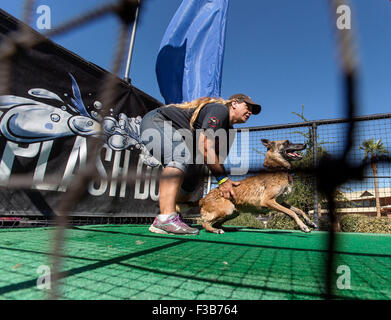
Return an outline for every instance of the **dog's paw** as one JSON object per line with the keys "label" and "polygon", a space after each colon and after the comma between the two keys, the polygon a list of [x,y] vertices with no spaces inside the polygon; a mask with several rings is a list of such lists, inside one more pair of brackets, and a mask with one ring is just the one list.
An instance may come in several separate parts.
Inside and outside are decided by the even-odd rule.
{"label": "dog's paw", "polygon": [[309,226],[315,228],[315,229],[318,228],[317,224],[313,223],[315,222],[309,221],[308,224]]}
{"label": "dog's paw", "polygon": [[304,233],[309,233],[310,231],[310,230],[307,226],[303,224],[303,225],[300,226],[301,231],[306,232]]}
{"label": "dog's paw", "polygon": [[215,229],[213,232],[217,234],[224,234],[224,230],[220,229]]}

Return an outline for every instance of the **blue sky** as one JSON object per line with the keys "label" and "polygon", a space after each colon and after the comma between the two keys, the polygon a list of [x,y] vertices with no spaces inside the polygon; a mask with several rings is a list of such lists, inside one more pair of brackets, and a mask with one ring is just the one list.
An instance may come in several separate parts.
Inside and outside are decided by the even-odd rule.
{"label": "blue sky", "polygon": [[[344,117],[340,72],[338,68],[334,29],[335,21],[325,0],[307,0],[293,1],[289,0],[257,1],[230,0],[228,12],[227,28],[222,85],[222,97],[226,98],[235,93],[246,93],[263,106],[262,112],[256,116],[252,116],[245,126],[257,126],[288,123],[301,121],[292,112],[300,112],[303,103],[306,117],[311,120]],[[390,35],[391,27],[391,2],[387,0],[355,0],[350,3],[352,11],[352,29],[355,33],[360,61],[359,102],[359,115],[391,112],[391,63],[390,59],[391,45]],[[144,0],[144,6],[140,15],[131,70],[132,84],[159,100],[164,101],[159,91],[155,73],[155,64],[161,40],[167,26],[182,0]],[[109,70],[119,28],[116,17],[108,16],[61,36],[51,39],[87,60]],[[52,27],[91,8],[107,2],[107,0],[38,0],[35,7],[44,4],[51,8],[52,18]],[[0,8],[21,19],[24,0],[2,0]],[[33,28],[39,14],[33,13]]]}

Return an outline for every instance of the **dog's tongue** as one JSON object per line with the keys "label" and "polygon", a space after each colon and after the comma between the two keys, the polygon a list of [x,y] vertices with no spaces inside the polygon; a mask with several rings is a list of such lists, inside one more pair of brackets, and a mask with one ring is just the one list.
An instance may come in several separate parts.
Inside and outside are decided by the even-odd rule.
{"label": "dog's tongue", "polygon": [[299,157],[301,156],[297,153],[293,152],[291,153],[287,153],[290,155],[294,157]]}

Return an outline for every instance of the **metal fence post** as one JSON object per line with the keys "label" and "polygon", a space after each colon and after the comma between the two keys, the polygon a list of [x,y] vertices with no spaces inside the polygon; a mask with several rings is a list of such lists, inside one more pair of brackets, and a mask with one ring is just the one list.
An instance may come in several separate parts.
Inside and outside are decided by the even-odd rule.
{"label": "metal fence post", "polygon": [[207,190],[206,194],[208,194],[211,189],[211,173],[208,169],[207,185]]}
{"label": "metal fence post", "polygon": [[[317,176],[315,176],[314,179],[314,186],[315,184],[314,193],[314,221],[317,226],[317,230],[319,227],[319,218],[318,205],[319,201],[318,199],[317,180]],[[317,153],[317,148],[318,150],[317,143],[317,124],[315,121],[312,125],[313,145],[313,155],[314,167],[316,168],[318,164]]]}

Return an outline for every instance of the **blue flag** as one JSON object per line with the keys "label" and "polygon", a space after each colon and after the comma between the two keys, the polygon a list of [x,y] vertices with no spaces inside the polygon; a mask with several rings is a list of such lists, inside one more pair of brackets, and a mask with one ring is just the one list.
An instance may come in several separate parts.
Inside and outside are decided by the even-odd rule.
{"label": "blue flag", "polygon": [[166,104],[190,101],[204,96],[215,97],[220,97],[223,60],[228,0],[184,0],[180,6],[169,24],[161,43],[156,64],[156,73],[160,91],[165,100]]}

